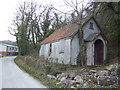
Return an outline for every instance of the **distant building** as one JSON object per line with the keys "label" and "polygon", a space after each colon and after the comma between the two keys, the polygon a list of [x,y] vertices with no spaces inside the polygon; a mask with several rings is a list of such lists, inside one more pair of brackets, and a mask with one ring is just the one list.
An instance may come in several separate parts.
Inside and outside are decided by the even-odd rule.
{"label": "distant building", "polygon": [[17,55],[18,53],[18,47],[14,45],[4,44],[5,43],[0,43],[0,53],[2,56],[11,55]]}
{"label": "distant building", "polygon": [[[80,49],[79,44],[78,25],[76,24],[71,24],[64,26],[57,30],[52,34],[40,43],[41,45],[39,56],[43,56],[46,59],[55,62],[67,64],[77,65],[77,58],[79,54]],[[105,37],[100,28],[100,27],[94,18],[95,17],[90,17],[82,19],[81,24],[82,24],[83,34],[84,43],[85,51],[84,51],[85,53],[86,65],[100,65],[104,63],[106,59],[107,51],[107,41]]]}

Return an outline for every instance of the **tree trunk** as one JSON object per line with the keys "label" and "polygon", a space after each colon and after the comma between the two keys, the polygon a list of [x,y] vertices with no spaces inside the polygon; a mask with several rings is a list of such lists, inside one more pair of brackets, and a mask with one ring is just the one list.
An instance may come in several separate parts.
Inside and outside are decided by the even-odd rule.
{"label": "tree trunk", "polygon": [[79,41],[80,51],[78,57],[78,65],[83,65],[81,66],[85,65],[84,51],[84,43],[83,32],[81,23],[79,23],[78,26],[78,33]]}

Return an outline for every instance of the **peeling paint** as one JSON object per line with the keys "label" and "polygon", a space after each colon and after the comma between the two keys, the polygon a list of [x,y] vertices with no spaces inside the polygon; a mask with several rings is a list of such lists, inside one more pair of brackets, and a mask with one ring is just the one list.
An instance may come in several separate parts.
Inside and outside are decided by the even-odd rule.
{"label": "peeling paint", "polygon": [[[40,52],[40,56],[44,56],[45,59],[50,61],[53,62],[66,64],[77,65],[77,57],[79,53],[80,49],[79,44],[79,40],[77,32],[72,38],[70,37],[65,38],[52,42],[46,44],[42,44],[41,47]],[[95,41],[99,39],[103,42],[104,46],[104,50],[103,51],[104,55],[103,55],[104,60],[106,60],[107,48],[107,42],[102,36],[100,33],[101,33],[101,31],[98,26],[94,20],[95,19],[90,19],[83,27],[84,32],[83,30],[84,35],[86,54],[85,53],[87,62],[86,64],[89,65],[94,65],[94,47]],[[89,28],[90,24],[91,21],[93,24],[93,28],[92,30]],[[92,38],[88,40],[86,40],[90,35]],[[51,52],[50,49],[50,43],[52,47],[51,48]],[[92,36],[93,35],[95,36]]]}

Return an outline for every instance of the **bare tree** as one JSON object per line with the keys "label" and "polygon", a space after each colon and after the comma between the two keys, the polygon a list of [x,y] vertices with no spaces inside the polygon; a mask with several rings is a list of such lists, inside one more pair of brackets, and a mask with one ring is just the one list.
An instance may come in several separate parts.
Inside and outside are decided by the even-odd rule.
{"label": "bare tree", "polygon": [[[20,48],[23,46],[21,46],[22,44],[20,43],[24,41],[24,43],[27,47],[27,44],[32,44],[35,49],[37,44],[38,43],[45,38],[50,34],[51,34],[50,24],[52,27],[51,23],[52,25],[52,20],[54,19],[54,15],[52,10],[52,6],[47,6],[37,5],[36,3],[32,2],[24,2],[23,4],[19,6],[17,10],[16,15],[13,21],[13,27],[9,28],[9,32],[12,33],[10,34],[16,36],[17,43]],[[54,31],[53,29],[52,32]]]}
{"label": "bare tree", "polygon": [[[85,53],[84,38],[84,36],[82,26],[82,20],[84,16],[84,13],[87,7],[88,9],[90,6],[88,1],[88,4],[84,5],[86,6],[83,5],[84,1],[85,0],[83,0],[80,2],[77,1],[79,0],[76,0],[74,3],[73,0],[70,1],[72,2],[69,2],[65,1],[65,4],[70,7],[72,7],[74,13],[72,13],[72,18],[75,19],[77,16],[77,21],[73,23],[76,23],[78,26],[78,33],[79,41],[80,51],[78,57],[78,62],[77,60],[78,65],[85,65],[86,64]],[[80,6],[82,7],[79,7]],[[76,14],[76,17],[75,16]]]}

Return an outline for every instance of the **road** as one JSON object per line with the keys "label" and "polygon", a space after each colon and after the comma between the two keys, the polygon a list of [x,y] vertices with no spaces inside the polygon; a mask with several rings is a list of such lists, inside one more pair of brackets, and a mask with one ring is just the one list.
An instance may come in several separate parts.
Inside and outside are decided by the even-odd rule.
{"label": "road", "polygon": [[[12,56],[8,56],[10,57],[3,57],[2,60],[2,88],[48,88],[43,85],[37,80],[32,77],[28,74],[23,71],[14,63],[14,58],[16,57]],[[0,65],[1,67],[1,63]]]}

